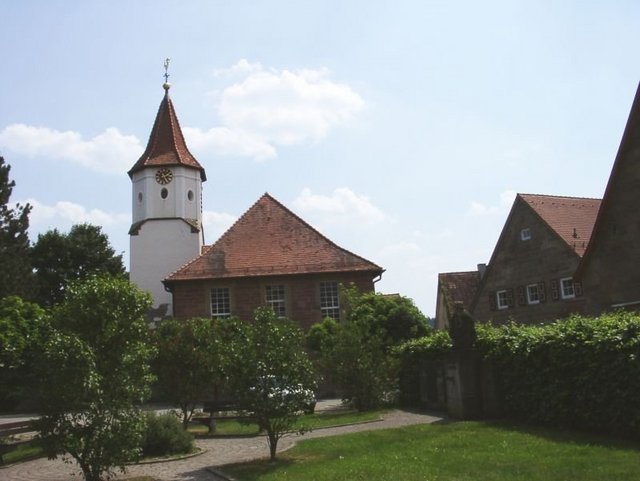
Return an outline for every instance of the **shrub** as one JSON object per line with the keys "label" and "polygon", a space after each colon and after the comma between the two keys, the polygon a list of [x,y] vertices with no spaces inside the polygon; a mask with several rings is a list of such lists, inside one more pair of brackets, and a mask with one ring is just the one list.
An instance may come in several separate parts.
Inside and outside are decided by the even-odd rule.
{"label": "shrub", "polygon": [[501,381],[500,385],[507,415],[543,424],[552,424],[576,428],[609,432],[640,438],[640,326],[640,317],[631,313],[619,312],[593,319],[576,316],[544,326],[526,326],[511,324],[499,327],[479,326],[477,344],[484,356],[497,365]]}
{"label": "shrub", "polygon": [[452,348],[452,341],[447,331],[434,331],[429,335],[416,339],[412,339],[398,346],[394,349],[394,353],[399,359],[400,366],[399,377],[400,401],[403,405],[418,405],[420,400],[420,371],[425,369],[425,363],[430,361],[441,360],[444,356]]}
{"label": "shrub", "polygon": [[194,447],[192,435],[183,429],[182,424],[174,414],[166,414],[156,415],[153,411],[146,414],[146,430],[144,436],[142,449],[144,457],[157,457],[178,454],[185,454],[193,451]]}

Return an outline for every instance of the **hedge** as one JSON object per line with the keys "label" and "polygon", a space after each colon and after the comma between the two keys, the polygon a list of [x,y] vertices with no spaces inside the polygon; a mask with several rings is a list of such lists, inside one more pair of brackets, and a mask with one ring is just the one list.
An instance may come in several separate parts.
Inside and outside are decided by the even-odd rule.
{"label": "hedge", "polygon": [[400,390],[400,400],[401,404],[411,406],[418,406],[420,401],[419,384],[420,371],[424,366],[426,362],[441,359],[450,349],[452,345],[451,339],[447,331],[433,331],[432,333],[424,337],[407,341],[395,348],[394,353],[400,360],[399,386]]}
{"label": "hedge", "polygon": [[631,313],[619,312],[595,318],[573,317],[544,326],[524,326],[513,323],[499,327],[478,325],[477,345],[484,357],[493,361],[498,368],[505,409],[508,416],[538,423],[599,431],[640,438],[640,317]]}
{"label": "hedge", "polygon": [[[532,326],[513,323],[500,326],[476,324],[477,336],[476,345],[485,361],[496,369],[498,388],[503,401],[503,411],[505,416],[535,423],[608,433],[640,439],[640,315],[626,312],[617,312],[596,318],[588,318],[576,316],[549,324]],[[419,373],[428,361],[443,360],[452,346],[447,332],[438,331],[432,335],[405,343],[395,350],[401,361],[400,398],[406,404],[417,404],[419,400]]]}

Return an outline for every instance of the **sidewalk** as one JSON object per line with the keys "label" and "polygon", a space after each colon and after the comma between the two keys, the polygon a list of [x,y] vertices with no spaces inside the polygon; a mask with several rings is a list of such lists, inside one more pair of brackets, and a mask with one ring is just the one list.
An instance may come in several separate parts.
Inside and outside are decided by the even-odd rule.
{"label": "sidewalk", "polygon": [[[196,440],[196,445],[204,450],[203,454],[182,460],[130,466],[125,476],[119,476],[118,479],[135,476],[148,475],[162,481],[216,481],[220,479],[208,470],[227,464],[260,458],[268,456],[268,445],[265,436],[253,437],[202,439]],[[319,429],[303,435],[290,435],[283,438],[278,445],[278,451],[283,451],[293,446],[298,440],[339,435],[348,433],[382,429],[435,422],[442,418],[425,414],[396,410],[388,413],[382,421],[333,428]],[[74,464],[68,465],[59,460],[51,461],[44,459],[39,459],[5,468],[0,470],[0,480],[23,481],[66,481],[79,478],[71,475],[78,470]],[[340,409],[340,401],[319,401],[317,410]]]}

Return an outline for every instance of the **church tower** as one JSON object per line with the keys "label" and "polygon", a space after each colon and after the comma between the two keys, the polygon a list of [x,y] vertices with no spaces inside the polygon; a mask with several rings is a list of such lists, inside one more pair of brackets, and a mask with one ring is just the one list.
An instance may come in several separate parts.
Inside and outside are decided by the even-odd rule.
{"label": "church tower", "polygon": [[143,290],[151,293],[153,297],[153,319],[173,315],[172,294],[166,291],[162,282],[170,274],[200,254],[204,240],[202,225],[202,184],[206,179],[205,170],[188,150],[169,93],[170,83],[164,82],[165,95],[160,105],[146,149],[142,155],[128,172],[132,182],[132,224],[130,230],[130,280]]}

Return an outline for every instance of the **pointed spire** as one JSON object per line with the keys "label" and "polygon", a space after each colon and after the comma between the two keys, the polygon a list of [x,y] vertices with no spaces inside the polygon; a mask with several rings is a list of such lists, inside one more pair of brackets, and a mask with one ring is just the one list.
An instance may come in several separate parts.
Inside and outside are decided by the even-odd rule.
{"label": "pointed spire", "polygon": [[131,178],[134,173],[147,167],[168,166],[183,166],[199,169],[202,181],[206,181],[206,174],[204,169],[190,152],[187,147],[173,104],[169,96],[168,69],[168,58],[165,62],[165,82],[163,86],[165,93],[164,97],[159,107],[153,128],[145,151],[128,173]]}

